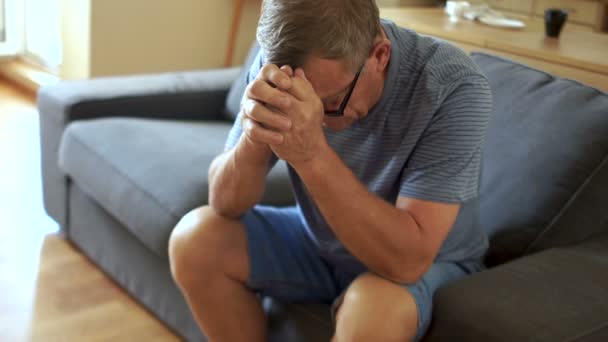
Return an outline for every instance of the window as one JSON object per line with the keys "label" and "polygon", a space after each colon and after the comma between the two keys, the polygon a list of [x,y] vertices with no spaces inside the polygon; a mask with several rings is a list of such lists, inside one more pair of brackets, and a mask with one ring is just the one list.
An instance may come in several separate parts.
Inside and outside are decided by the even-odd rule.
{"label": "window", "polygon": [[0,0],[0,56],[11,56],[16,54],[23,50],[23,27],[22,25],[23,21],[22,0]]}
{"label": "window", "polygon": [[0,43],[4,43],[6,39],[6,34],[5,19],[4,0],[0,0]]}
{"label": "window", "polygon": [[62,58],[62,52],[60,26],[60,0],[0,0],[0,56],[20,56],[30,62],[44,66],[52,70],[58,71]]}
{"label": "window", "polygon": [[62,57],[62,53],[60,25],[60,0],[19,0],[24,1],[25,7],[25,47],[24,56],[27,60],[54,70],[58,69],[61,63]]}

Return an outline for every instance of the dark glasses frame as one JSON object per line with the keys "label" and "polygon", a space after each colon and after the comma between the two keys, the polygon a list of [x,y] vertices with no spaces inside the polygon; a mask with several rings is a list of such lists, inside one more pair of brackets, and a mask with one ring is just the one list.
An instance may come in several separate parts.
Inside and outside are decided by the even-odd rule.
{"label": "dark glasses frame", "polygon": [[342,116],[344,115],[344,111],[347,105],[353,91],[355,87],[361,72],[362,72],[363,66],[364,65],[362,65],[357,72],[354,78],[354,79],[351,83],[347,92],[338,109],[339,110],[333,111],[324,111],[325,115],[330,116]]}

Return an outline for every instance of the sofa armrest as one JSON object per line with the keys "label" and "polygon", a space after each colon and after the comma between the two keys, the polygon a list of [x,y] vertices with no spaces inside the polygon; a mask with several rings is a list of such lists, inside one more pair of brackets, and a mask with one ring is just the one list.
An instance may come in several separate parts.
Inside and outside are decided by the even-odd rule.
{"label": "sofa armrest", "polygon": [[225,99],[231,85],[240,72],[240,68],[230,68],[212,70],[118,77],[111,77],[80,81],[65,81],[53,86],[43,87],[38,94],[38,107],[40,115],[41,152],[44,206],[48,214],[56,220],[64,233],[68,230],[67,206],[68,179],[58,167],[58,149],[64,129],[71,121],[113,116],[122,116],[190,120],[218,120],[224,118],[223,114]]}
{"label": "sofa armrest", "polygon": [[572,247],[550,249],[518,259],[460,280],[441,289],[435,295],[433,322],[425,341],[596,341],[608,337],[608,233],[589,241]]}
{"label": "sofa armrest", "polygon": [[145,75],[110,77],[79,81],[64,81],[56,85],[44,87],[38,92],[38,106],[42,115],[60,122],[67,122],[78,119],[112,116],[123,116],[155,118],[194,119],[221,119],[226,96],[231,85],[238,75],[240,68],[228,68],[211,70]]}

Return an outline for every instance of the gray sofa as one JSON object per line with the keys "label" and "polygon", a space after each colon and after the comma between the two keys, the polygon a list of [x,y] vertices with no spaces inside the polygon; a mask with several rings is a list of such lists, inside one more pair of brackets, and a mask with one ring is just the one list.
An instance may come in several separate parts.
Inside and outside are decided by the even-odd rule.
{"label": "gray sofa", "polygon": [[[487,138],[482,177],[480,218],[492,240],[487,259],[488,269],[437,291],[434,318],[427,341],[608,341],[608,95],[595,89],[489,55],[471,55],[490,80],[495,107]],[[181,216],[191,209],[207,203],[207,171],[212,158],[220,153],[243,91],[246,69],[228,69],[65,82],[39,90],[39,99],[44,198],[46,212],[60,224],[63,235],[159,319],[188,341],[204,341],[171,277],[167,257],[167,242],[170,232]],[[328,341],[333,331],[326,304],[283,304],[271,298],[262,299],[269,318],[270,341]],[[271,172],[264,203],[286,206],[293,202],[284,164],[280,164]]]}

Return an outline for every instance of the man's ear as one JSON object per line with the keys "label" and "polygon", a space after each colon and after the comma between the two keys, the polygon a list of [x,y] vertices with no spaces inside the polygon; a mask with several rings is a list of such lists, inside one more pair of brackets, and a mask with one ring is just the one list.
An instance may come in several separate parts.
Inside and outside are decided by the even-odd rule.
{"label": "man's ear", "polygon": [[373,47],[371,52],[371,56],[376,62],[376,71],[380,72],[384,72],[389,62],[391,53],[391,44],[390,40],[386,39],[382,39],[376,43]]}

